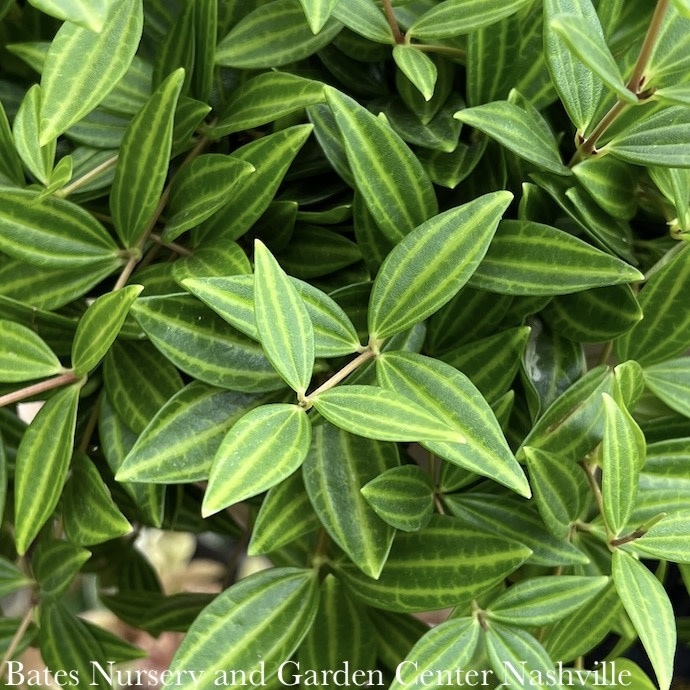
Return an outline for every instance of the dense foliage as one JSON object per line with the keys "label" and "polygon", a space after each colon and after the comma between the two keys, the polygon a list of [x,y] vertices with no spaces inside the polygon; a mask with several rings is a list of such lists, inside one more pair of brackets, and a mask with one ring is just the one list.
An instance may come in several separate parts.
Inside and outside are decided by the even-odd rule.
{"label": "dense foliage", "polygon": [[[660,690],[671,687],[675,651],[688,635],[666,592],[690,584],[690,282],[690,2],[685,0],[136,0],[0,0],[0,516],[0,603],[7,608],[28,587],[25,608],[0,620],[1,676],[12,686],[24,680],[19,654],[33,644],[60,684],[109,686],[108,664],[138,657],[132,645],[76,615],[71,586],[82,572],[95,576],[101,602],[128,624],[152,633],[187,631],[171,666],[180,687],[315,685],[360,684],[433,687],[451,684],[522,687],[654,687],[644,670],[620,657],[639,637]],[[136,537],[150,527],[214,536],[274,564],[213,594],[164,592]],[[432,629],[410,614],[446,608],[453,613]],[[46,401],[28,425],[20,403]]]}

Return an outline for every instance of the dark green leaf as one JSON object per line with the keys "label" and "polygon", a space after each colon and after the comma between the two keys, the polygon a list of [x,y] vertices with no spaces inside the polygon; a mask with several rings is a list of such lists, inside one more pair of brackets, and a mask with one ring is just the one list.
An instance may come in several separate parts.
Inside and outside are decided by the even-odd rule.
{"label": "dark green leaf", "polygon": [[650,555],[656,558],[672,561],[678,563],[690,563],[690,550],[687,538],[688,531],[690,527],[690,509],[674,511],[659,521],[642,537],[634,541],[631,546],[643,557]]}
{"label": "dark green leaf", "polygon": [[24,176],[22,168],[22,163],[17,151],[5,110],[1,102],[0,103],[0,182],[5,183],[16,184],[23,187],[24,181]]}
{"label": "dark green leaf", "polygon": [[30,328],[10,320],[0,319],[0,331],[2,331],[2,340],[0,344],[0,381],[7,382],[20,382],[65,373],[65,370],[56,356],[47,344]]}
{"label": "dark green leaf", "polygon": [[351,0],[346,3],[337,3],[331,15],[355,33],[377,43],[392,44],[394,40],[390,27],[382,11],[368,0]]}
{"label": "dark green leaf", "polygon": [[591,157],[579,163],[573,167],[573,172],[582,185],[602,208],[613,217],[618,218],[629,219],[633,217],[637,209],[637,200],[634,194],[634,190],[636,182],[635,169],[631,166],[611,156],[606,157]]}
{"label": "dark green leaf", "polygon": [[18,566],[4,558],[0,557],[0,596],[3,597],[27,586],[33,583]]}
{"label": "dark green leaf", "polygon": [[674,410],[690,418],[690,357],[683,357],[677,359],[669,360],[649,366],[644,369],[644,381],[646,385],[657,397]]}
{"label": "dark green leaf", "polygon": [[396,45],[393,50],[393,57],[397,65],[404,74],[417,88],[423,96],[426,101],[430,101],[434,93],[437,76],[437,68],[431,58],[424,53],[414,48],[414,45]]}
{"label": "dark green leaf", "polygon": [[32,555],[32,569],[40,588],[41,602],[47,602],[56,601],[62,598],[85,562],[92,556],[88,550],[66,541],[51,539],[43,537],[39,541]]}
{"label": "dark green leaf", "polygon": [[56,140],[52,139],[43,146],[39,146],[40,128],[40,113],[41,93],[39,85],[34,85],[27,92],[14,119],[13,132],[16,149],[31,174],[43,185],[47,185],[53,168],[56,149]]}

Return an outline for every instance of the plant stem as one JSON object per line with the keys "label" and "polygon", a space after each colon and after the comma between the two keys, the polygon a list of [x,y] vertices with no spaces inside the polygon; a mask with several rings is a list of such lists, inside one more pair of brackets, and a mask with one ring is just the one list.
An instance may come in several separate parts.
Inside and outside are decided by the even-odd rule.
{"label": "plant stem", "polygon": [[73,372],[68,372],[12,392],[0,397],[0,407],[4,407],[21,401],[25,399],[64,385],[67,385],[81,381],[81,377],[75,376]]}
{"label": "plant stem", "polygon": [[191,256],[192,252],[185,247],[174,242],[168,242],[164,241],[160,235],[156,233],[151,233],[150,238],[155,242],[168,249],[184,256]]}
{"label": "plant stem", "polygon": [[599,122],[592,133],[582,144],[571,161],[571,165],[575,164],[584,156],[591,155],[595,152],[597,143],[600,138],[613,123],[622,112],[630,105],[624,101],[618,100]]}
{"label": "plant stem", "polygon": [[324,383],[309,395],[302,398],[301,404],[308,409],[311,407],[313,399],[322,393],[334,387],[364,363],[375,356],[375,352],[371,348],[367,348]]}
{"label": "plant stem", "polygon": [[92,409],[79,446],[79,450],[84,453],[87,453],[88,447],[96,427],[98,421],[101,399],[101,395],[100,393]]}
{"label": "plant stem", "polygon": [[601,490],[592,470],[592,466],[588,463],[584,461],[578,463],[585,472],[591,490],[595,498],[598,508],[600,514],[604,523],[609,540],[613,539],[616,535],[610,530],[604,514],[603,501]]}
{"label": "plant stem", "polygon": [[427,44],[416,43],[410,45],[420,51],[434,53],[442,55],[446,55],[449,57],[454,57],[462,60],[466,60],[466,51],[460,48],[455,48],[447,46],[432,44]]}
{"label": "plant stem", "polygon": [[390,0],[382,0],[383,8],[394,38],[396,44],[400,45],[405,43],[405,39],[401,32],[396,18]]}
{"label": "plant stem", "polygon": [[61,198],[65,198],[81,187],[87,184],[104,172],[117,163],[119,156],[120,155],[116,154],[111,157],[93,169],[55,193],[54,196]]}
{"label": "plant stem", "polygon": [[31,622],[31,619],[33,615],[33,601],[27,610],[5,653],[0,664],[0,681],[4,678],[8,664],[26,631]]}

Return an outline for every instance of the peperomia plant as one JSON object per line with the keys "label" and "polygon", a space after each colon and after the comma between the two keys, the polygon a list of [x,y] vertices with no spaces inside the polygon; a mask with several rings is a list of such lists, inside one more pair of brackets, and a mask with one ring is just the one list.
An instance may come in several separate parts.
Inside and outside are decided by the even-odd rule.
{"label": "peperomia plant", "polygon": [[[77,615],[73,584],[81,572],[95,578],[101,603],[128,624],[151,633],[186,632],[167,674],[150,671],[138,682],[204,690],[225,686],[556,687],[671,688],[677,647],[688,641],[687,611],[675,610],[667,592],[690,587],[690,356],[690,2],[684,0],[167,0],[0,0],[0,153],[0,597],[0,678],[8,685],[47,685],[51,680],[25,668],[20,653],[35,645],[58,685],[109,687],[123,681],[115,665],[141,655],[131,644]],[[185,531],[269,558],[271,567],[236,581],[231,563],[220,594],[167,593],[137,543],[147,528]],[[623,657],[638,638],[649,662],[647,671]],[[445,609],[433,628],[411,614]],[[43,402],[30,424],[23,402]]]}

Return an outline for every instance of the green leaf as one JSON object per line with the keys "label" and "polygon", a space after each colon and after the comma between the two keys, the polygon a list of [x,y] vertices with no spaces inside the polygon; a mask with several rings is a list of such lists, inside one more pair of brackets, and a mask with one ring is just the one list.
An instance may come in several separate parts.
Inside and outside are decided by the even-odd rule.
{"label": "green leaf", "polygon": [[379,576],[388,555],[395,532],[391,527],[380,519],[365,500],[360,491],[363,486],[380,474],[399,466],[398,450],[394,444],[376,441],[353,435],[329,424],[314,426],[311,449],[303,466],[304,483],[312,505],[323,526],[331,537],[367,577],[375,578]]}
{"label": "green leaf", "polygon": [[254,307],[257,331],[266,355],[281,376],[300,397],[304,395],[311,379],[314,362],[314,337],[312,324],[305,306],[298,292],[273,256],[261,241],[256,240],[255,247]]}
{"label": "green leaf", "polygon": [[497,22],[501,19],[514,13],[526,4],[526,0],[506,0],[500,4],[492,0],[445,0],[427,11],[409,28],[408,35],[423,41],[430,41],[462,35]]}
{"label": "green leaf", "polygon": [[302,476],[302,471],[298,470],[289,477],[270,489],[263,502],[255,521],[247,551],[250,556],[259,555],[275,551],[301,536],[317,529],[320,523],[311,505]]}
{"label": "green leaf", "polygon": [[241,274],[251,280],[251,265],[245,252],[237,242],[229,241],[222,237],[217,237],[206,240],[201,247],[194,249],[192,255],[180,257],[172,266],[172,276],[176,283],[181,284],[189,277],[203,278],[208,277]]}
{"label": "green leaf", "polygon": [[373,339],[381,339],[402,331],[423,320],[448,302],[467,281],[484,256],[499,220],[513,197],[509,192],[495,192],[443,213],[422,224],[401,241],[387,257],[377,275],[371,295],[369,311],[369,331]]}
{"label": "green leaf", "polygon": [[[308,138],[312,130],[312,125],[297,125],[263,137],[233,151],[233,158],[247,162],[254,166],[256,171],[243,180],[231,199],[207,221],[199,228],[209,236],[223,235],[229,239],[236,239],[244,234],[261,216],[271,203],[282,180],[295,157]],[[228,228],[233,229],[228,237]]]}
{"label": "green leaf", "polygon": [[212,387],[199,381],[194,381],[178,392],[163,405],[141,434],[117,470],[116,480],[123,481],[170,483],[181,483],[202,481],[208,478],[213,458],[223,438],[234,423],[248,411],[269,401],[266,395],[243,394]]}
{"label": "green leaf", "polygon": [[75,375],[84,375],[95,368],[110,348],[121,328],[132,304],[144,288],[140,285],[130,285],[118,291],[107,293],[97,298],[89,307],[80,320],[76,332],[72,349],[72,362]]}
{"label": "green leaf", "polygon": [[250,576],[221,593],[202,611],[187,633],[171,664],[170,671],[196,671],[199,683],[194,685],[199,690],[214,690],[218,672],[244,672],[247,678],[257,679],[263,669],[267,679],[274,675],[282,663],[289,659],[311,627],[317,612],[319,597],[318,581],[313,571],[295,568],[272,568]]}
{"label": "green leaf", "polygon": [[133,119],[128,127],[122,142],[110,196],[110,207],[116,230],[125,247],[130,248],[137,246],[157,208],[167,175],[172,143],[174,113],[184,78],[184,70],[176,70],[160,85]]}
{"label": "green leaf", "polygon": [[70,202],[50,197],[37,202],[38,191],[1,188],[0,193],[0,220],[3,230],[0,236],[0,250],[10,256],[43,268],[67,269],[73,270],[106,265],[111,266],[118,261],[119,249],[105,228],[84,209]]}
{"label": "green leaf", "polygon": [[567,43],[551,26],[550,21],[561,13],[577,17],[588,27],[599,26],[599,20],[591,0],[546,0],[544,6],[544,48],[546,63],[554,85],[570,119],[581,135],[585,133],[595,114],[603,88],[601,82],[589,68],[573,55]]}
{"label": "green leaf", "polygon": [[690,524],[690,509],[674,511],[655,524],[644,536],[632,542],[632,546],[643,558],[650,555],[656,558],[672,561],[678,563],[690,563],[690,546],[687,539],[687,535]]}
{"label": "green leaf", "polygon": [[562,576],[558,577],[531,577],[510,587],[486,608],[486,614],[490,619],[508,625],[526,628],[548,625],[569,615],[582,610],[584,606],[598,595],[610,582],[609,577]]}
{"label": "green leaf", "polygon": [[[39,639],[41,655],[46,665],[54,674],[61,670],[67,678],[92,679],[93,664],[100,664],[102,668],[107,668],[107,663],[102,649],[83,621],[67,609],[63,603],[57,602],[41,608]],[[97,675],[89,685],[103,690],[113,687]]]}
{"label": "green leaf", "polygon": [[690,167],[690,109],[683,105],[667,107],[629,126],[599,150],[602,155],[608,153],[620,159],[634,164],[685,168]]}
{"label": "green leaf", "polygon": [[32,554],[32,570],[40,588],[41,601],[47,603],[60,600],[71,585],[74,579],[81,568],[91,556],[91,552],[81,547],[65,541],[49,538],[45,535],[38,542],[35,550]]}
{"label": "green leaf", "polygon": [[218,138],[266,124],[311,105],[325,102],[324,84],[318,81],[307,79],[285,72],[267,72],[253,77],[232,92],[218,123],[213,128],[211,134],[213,138]]}
{"label": "green leaf", "polygon": [[4,597],[22,588],[29,586],[32,582],[24,573],[20,568],[10,561],[0,556],[0,596]]}
{"label": "green leaf", "polygon": [[650,168],[649,175],[667,200],[675,206],[677,217],[677,223],[682,230],[690,230],[690,170],[686,169],[670,168]]}
{"label": "green leaf", "polygon": [[20,555],[24,554],[57,505],[67,475],[73,447],[77,408],[81,383],[60,389],[45,403],[27,429],[17,452],[15,476],[15,535],[17,551]]}
{"label": "green leaf", "polygon": [[373,606],[395,611],[423,611],[439,609],[467,601],[493,586],[516,569],[530,555],[530,550],[519,543],[464,526],[452,517],[435,515],[427,527],[416,532],[398,532],[385,565],[378,580],[371,579],[352,566],[340,565],[337,571],[358,598]]}
{"label": "green leaf", "polygon": [[579,60],[597,76],[602,83],[615,93],[621,101],[631,104],[637,104],[637,97],[625,84],[619,68],[606,43],[604,35],[599,22],[591,23],[583,28],[582,15],[559,14],[549,20],[550,27],[556,32],[569,48],[575,57]]}
{"label": "green leaf", "polygon": [[53,168],[56,149],[56,139],[49,140],[44,146],[39,145],[40,127],[39,121],[40,117],[41,93],[40,86],[34,85],[27,92],[14,119],[13,132],[16,149],[26,166],[34,177],[43,185],[47,185]]}
{"label": "green leaf", "polygon": [[344,586],[330,573],[322,582],[319,609],[311,629],[300,646],[297,659],[300,669],[307,669],[319,674],[333,672],[334,669],[341,669],[346,663],[348,668],[346,675],[352,678],[371,677],[376,661],[376,647],[370,643],[373,633],[372,624],[364,607],[358,602],[350,597]]}
{"label": "green leaf", "polygon": [[413,229],[437,213],[438,206],[432,185],[418,160],[403,141],[386,124],[355,101],[329,86],[325,91],[327,100],[341,134],[347,157],[356,185],[381,232],[392,241],[397,242]]}
{"label": "green leaf", "polygon": [[202,516],[207,517],[230,505],[261,493],[290,476],[302,463],[307,454],[311,440],[311,424],[304,410],[297,405],[283,404],[263,405],[250,411],[234,424],[221,443],[214,458],[202,508]]}
{"label": "green leaf", "polygon": [[397,529],[405,531],[415,531],[421,529],[427,525],[433,513],[433,484],[428,474],[416,465],[406,465],[386,471],[375,478],[361,488],[362,495],[380,518]]}
{"label": "green leaf", "polygon": [[658,363],[683,353],[690,345],[690,311],[685,308],[686,301],[684,291],[680,288],[690,280],[690,251],[684,248],[646,282],[638,297],[638,301],[644,313],[644,319],[616,341],[616,353],[620,361],[634,359],[644,367]]}
{"label": "green leaf", "polygon": [[616,588],[624,607],[638,634],[655,672],[661,690],[669,690],[673,672],[674,658],[676,647],[676,628],[673,610],[667,594],[662,585],[644,565],[629,555],[617,549],[613,552],[612,564],[613,576]]}
{"label": "green leaf", "polygon": [[[494,292],[518,295],[543,295],[564,294],[599,287],[642,280],[644,276],[636,269],[622,261],[557,228],[531,221],[517,220],[505,220],[500,223],[495,236],[483,260],[472,276],[471,284],[475,287]],[[554,266],[558,266],[558,271],[554,271]]]}
{"label": "green leaf", "polygon": [[530,112],[508,101],[495,101],[495,102],[464,109],[455,113],[454,118],[484,133],[519,156],[545,170],[560,175],[570,175],[571,171],[562,163],[556,140],[545,120],[535,112]]}
{"label": "green leaf", "polygon": [[197,1],[185,3],[166,32],[161,42],[157,47],[152,73],[152,86],[156,89],[174,72],[179,69],[184,71],[180,93],[186,96],[189,92],[190,83],[194,74],[195,48],[195,12]]}
{"label": "green leaf", "polygon": [[413,45],[396,45],[393,49],[393,57],[398,67],[417,88],[423,96],[426,101],[430,101],[434,93],[437,76],[437,70],[436,66],[429,56],[419,50],[415,49]]}
{"label": "green leaf", "polygon": [[192,296],[181,294],[159,297],[141,298],[132,306],[132,313],[158,350],[176,366],[193,377],[210,384],[242,392],[261,392],[280,389],[284,384],[264,354],[261,346],[230,327],[222,319]]}
{"label": "green leaf", "polygon": [[372,439],[392,441],[443,441],[463,444],[465,440],[462,434],[416,403],[397,393],[373,386],[359,385],[347,385],[324,391],[313,397],[312,402],[317,411],[331,423],[352,433]]}
{"label": "green leaf", "polygon": [[210,217],[228,202],[228,198],[240,182],[256,171],[254,166],[245,161],[239,161],[232,157],[221,154],[206,154],[194,159],[180,169],[173,179],[169,199],[166,207],[167,219],[161,238],[166,241],[174,241],[185,231],[197,226]]}
{"label": "green leaf", "polygon": [[642,451],[644,451],[644,438],[639,428],[626,409],[621,409],[609,394],[603,393],[603,400],[605,411],[605,421],[602,448],[602,490],[604,515],[609,528],[618,535],[628,522],[636,499],[639,471],[644,459],[640,454],[639,439],[642,439]]}
{"label": "green leaf", "polygon": [[[458,669],[458,675],[453,677],[462,678],[462,684],[472,685],[479,681],[480,672],[470,668],[479,642],[480,627],[476,619],[464,618],[454,618],[441,623],[425,633],[408,653],[406,659],[396,666],[396,676],[389,690],[398,690],[415,685],[423,678],[425,688],[436,688],[444,686],[445,675],[451,669]],[[467,667],[468,671],[459,671]]]}
{"label": "green leaf", "polygon": [[59,0],[31,0],[31,4],[42,12],[58,19],[73,23],[95,32],[100,32],[103,28],[108,14],[108,0]]}
{"label": "green leaf", "polygon": [[646,385],[657,397],[674,410],[685,416],[690,418],[690,357],[684,357],[665,361],[644,368],[644,381]]}
{"label": "green leaf", "polygon": [[4,515],[6,501],[8,489],[8,464],[7,451],[6,451],[1,432],[0,433],[0,515]]}
{"label": "green leaf", "polygon": [[0,330],[3,335],[0,344],[0,381],[7,382],[18,382],[60,374],[65,372],[59,360],[47,344],[32,329],[10,320],[0,319]]}
{"label": "green leaf", "polygon": [[129,661],[146,658],[149,653],[145,650],[134,646],[115,634],[99,626],[82,619],[82,621],[88,630],[96,640],[106,659],[115,663],[119,663]]}
{"label": "green leaf", "polygon": [[79,545],[99,544],[132,532],[132,526],[115,504],[97,469],[87,456],[77,452],[72,465],[72,473],[65,487],[62,498],[64,528],[67,538],[73,543]]}
{"label": "green leaf", "polygon": [[467,493],[446,495],[443,500],[451,513],[462,520],[463,524],[469,525],[474,529],[484,530],[520,542],[533,552],[528,561],[533,564],[550,566],[584,564],[588,562],[588,557],[565,538],[556,538],[546,530],[536,509],[522,499],[503,495],[499,497],[493,494],[472,491]]}
{"label": "green leaf", "polygon": [[369,0],[351,0],[346,3],[342,2],[337,4],[333,11],[332,16],[353,32],[373,42],[389,45],[394,43],[393,34],[382,10]]}
{"label": "green leaf", "polygon": [[5,183],[16,184],[20,186],[24,186],[24,175],[22,167],[22,162],[16,147],[4,107],[0,101],[0,182]]}
{"label": "green leaf", "polygon": [[339,0],[300,0],[303,9],[311,30],[313,34],[318,34],[327,22]]}
{"label": "green leaf", "polygon": [[685,16],[690,18],[690,4],[689,0],[672,0],[672,1],[676,8],[679,13]]}
{"label": "green leaf", "polygon": [[427,449],[450,462],[493,479],[526,496],[530,496],[530,490],[524,473],[516,461],[489,406],[477,390],[463,374],[445,363],[415,353],[387,352],[377,357],[377,377],[380,384],[413,402],[467,440],[464,444],[432,441],[419,437]]}
{"label": "green leaf", "polygon": [[137,50],[143,29],[142,0],[126,0],[111,4],[102,30],[98,33],[66,21],[52,40],[41,82],[43,95],[41,111],[41,146],[51,141],[63,133],[95,108],[115,86],[127,71]]}
{"label": "green leaf", "polygon": [[[311,55],[330,43],[342,28],[341,24],[333,18],[328,19],[319,33],[314,34],[305,20],[305,16],[299,0],[275,0],[257,8],[237,23],[230,32],[218,44],[216,54],[216,63],[226,67],[257,69],[277,67],[300,60]],[[272,37],[269,45],[265,39],[267,34]]]}

